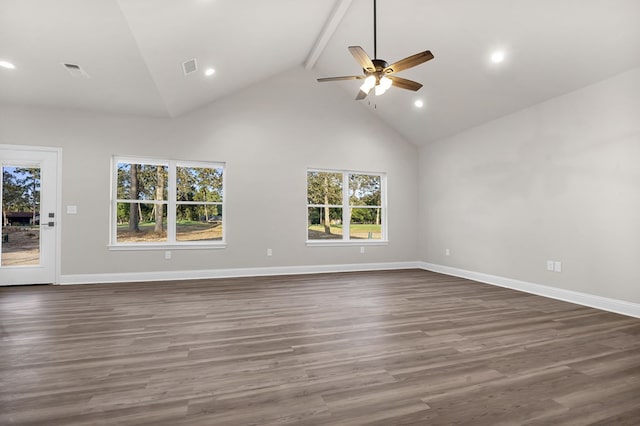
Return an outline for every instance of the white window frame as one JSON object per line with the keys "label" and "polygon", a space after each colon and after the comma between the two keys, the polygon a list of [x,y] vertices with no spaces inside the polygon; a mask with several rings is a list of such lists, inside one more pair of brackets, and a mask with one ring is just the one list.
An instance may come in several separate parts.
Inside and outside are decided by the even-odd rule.
{"label": "white window frame", "polygon": [[[145,157],[113,156],[111,167],[110,231],[109,250],[155,250],[206,249],[215,249],[226,248],[226,203],[227,195],[225,190],[226,186],[226,164],[222,162],[204,162],[184,160],[170,160]],[[125,243],[117,241],[117,202],[135,203],[135,200],[121,200],[117,199],[118,179],[118,165],[123,163],[167,166],[168,177],[167,182],[167,200],[142,200],[146,204],[154,204],[167,205],[167,240],[163,242],[135,242]],[[222,210],[222,239],[214,241],[176,241],[176,210],[178,205],[188,205],[197,204],[220,205]],[[177,175],[176,171],[177,167],[212,168],[222,168],[222,183],[223,193],[222,202],[206,202],[202,201],[186,202],[177,201],[177,192],[176,185]]]}
{"label": "white window frame", "polygon": [[[388,245],[387,175],[383,172],[377,172],[350,170],[322,169],[323,168],[307,168],[305,176],[305,194],[306,206],[305,221],[307,226],[306,233],[306,244],[309,246],[348,246],[379,245]],[[338,173],[342,174],[342,205],[328,205],[329,208],[342,208],[342,239],[328,240],[308,240],[309,207],[325,207],[325,204],[308,204],[308,175],[310,172],[331,173]],[[381,208],[382,221],[381,219],[382,231],[381,239],[374,240],[354,239],[350,239],[350,217],[349,210],[351,207],[358,208]],[[381,202],[380,206],[350,206],[349,179],[349,175],[363,175],[376,176],[380,177]]]}

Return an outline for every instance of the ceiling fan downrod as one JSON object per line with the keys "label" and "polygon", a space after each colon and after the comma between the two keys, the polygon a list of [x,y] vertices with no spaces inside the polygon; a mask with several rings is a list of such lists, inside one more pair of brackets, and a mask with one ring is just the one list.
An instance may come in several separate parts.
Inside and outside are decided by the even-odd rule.
{"label": "ceiling fan downrod", "polygon": [[374,59],[377,59],[377,0],[374,0],[373,14],[374,28]]}

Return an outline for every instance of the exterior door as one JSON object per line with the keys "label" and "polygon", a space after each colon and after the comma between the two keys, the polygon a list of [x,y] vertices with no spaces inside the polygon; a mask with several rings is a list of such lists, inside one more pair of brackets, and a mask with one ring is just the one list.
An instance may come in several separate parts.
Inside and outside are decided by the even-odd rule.
{"label": "exterior door", "polygon": [[58,151],[54,150],[0,145],[0,162],[2,169],[1,195],[2,205],[2,238],[0,244],[0,285],[55,283],[56,275],[58,210],[57,205],[58,181]]}

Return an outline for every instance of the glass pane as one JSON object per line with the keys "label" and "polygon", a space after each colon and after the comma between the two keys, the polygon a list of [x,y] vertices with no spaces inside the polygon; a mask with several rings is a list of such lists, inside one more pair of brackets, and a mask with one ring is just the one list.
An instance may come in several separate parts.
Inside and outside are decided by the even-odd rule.
{"label": "glass pane", "polygon": [[139,242],[154,243],[167,241],[166,222],[167,216],[166,205],[162,204],[136,203],[117,203],[117,234],[116,238],[118,243],[128,243]]}
{"label": "glass pane", "polygon": [[127,163],[118,163],[117,168],[118,179],[117,196],[119,200],[129,199],[146,200],[167,200],[168,175],[168,167],[164,165],[134,164]]}
{"label": "glass pane", "polygon": [[351,219],[349,229],[350,239],[361,239],[378,240],[382,239],[382,225],[381,208],[351,208]]}
{"label": "glass pane", "polygon": [[349,185],[350,205],[354,205],[381,206],[381,180],[380,176],[373,175],[351,174],[349,177]]}
{"label": "glass pane", "polygon": [[40,264],[40,186],[41,172],[40,168],[26,168],[6,166],[2,168],[2,226],[1,255],[0,266],[34,266]]}
{"label": "glass pane", "polygon": [[176,189],[177,201],[198,201],[219,202],[223,202],[223,167],[212,168],[192,167],[186,167],[178,166],[176,169]]}
{"label": "glass pane", "polygon": [[309,171],[307,179],[308,204],[337,205],[342,205],[342,173],[316,172]]}
{"label": "glass pane", "polygon": [[176,241],[211,241],[222,240],[222,232],[223,228],[222,215],[222,205],[190,204],[187,205],[181,204],[177,206],[176,215]]}
{"label": "glass pane", "polygon": [[337,208],[313,207],[308,207],[308,240],[342,239],[342,208]]}

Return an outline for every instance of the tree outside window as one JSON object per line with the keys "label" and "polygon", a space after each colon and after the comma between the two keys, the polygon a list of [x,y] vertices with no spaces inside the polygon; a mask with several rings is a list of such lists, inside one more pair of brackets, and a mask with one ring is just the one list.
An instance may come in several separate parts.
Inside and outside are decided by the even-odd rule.
{"label": "tree outside window", "polygon": [[115,165],[114,230],[111,241],[115,244],[181,244],[211,242],[222,242],[224,237],[223,208],[223,189],[224,165],[220,163],[204,163],[117,158],[113,160]]}
{"label": "tree outside window", "polygon": [[342,171],[314,170],[309,170],[307,174],[307,241],[339,240],[343,241],[348,240],[386,240],[384,199],[384,174],[379,174]]}

